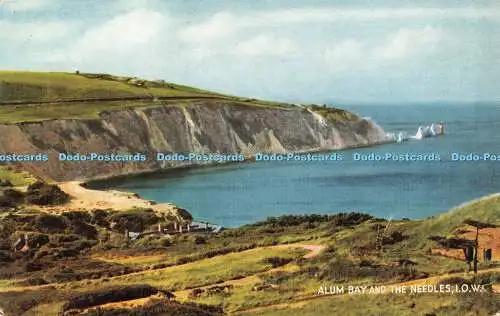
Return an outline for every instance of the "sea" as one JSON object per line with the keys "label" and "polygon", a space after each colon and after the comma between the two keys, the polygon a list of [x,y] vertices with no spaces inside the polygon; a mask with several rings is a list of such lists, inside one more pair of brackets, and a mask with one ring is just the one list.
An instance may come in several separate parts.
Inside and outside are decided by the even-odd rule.
{"label": "sea", "polygon": [[[137,192],[141,197],[159,202],[171,202],[186,209],[198,220],[202,220],[226,227],[237,227],[263,220],[271,216],[312,213],[331,214],[342,212],[361,212],[388,219],[423,219],[440,214],[467,201],[500,191],[500,104],[441,104],[428,104],[374,105],[347,105],[343,107],[370,119],[383,127],[387,132],[415,134],[418,127],[444,121],[446,134],[442,136],[347,150],[338,151],[344,160],[312,161],[264,161],[175,170],[158,174],[94,183],[91,187],[102,189],[114,189]],[[389,152],[392,156],[407,155],[419,156],[426,155],[439,156],[439,160],[425,161],[391,160],[366,160],[386,156]]]}

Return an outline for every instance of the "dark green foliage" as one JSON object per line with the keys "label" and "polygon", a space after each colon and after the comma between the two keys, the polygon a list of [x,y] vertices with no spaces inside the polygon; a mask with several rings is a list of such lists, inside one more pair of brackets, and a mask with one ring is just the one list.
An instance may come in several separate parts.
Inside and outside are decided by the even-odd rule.
{"label": "dark green foliage", "polygon": [[107,219],[108,215],[109,215],[108,211],[99,209],[98,209],[91,211],[91,219],[90,223],[96,225],[103,227],[109,228],[109,223]]}
{"label": "dark green foliage", "polygon": [[97,239],[98,235],[98,231],[95,227],[84,222],[73,222],[70,227],[72,231],[74,234],[82,236],[88,239]]}
{"label": "dark green foliage", "polygon": [[24,194],[21,192],[14,189],[9,188],[1,191],[0,192],[0,207],[14,207],[20,204],[24,201]]}
{"label": "dark green foliage", "polygon": [[285,265],[291,262],[293,260],[290,258],[284,258],[275,256],[273,257],[266,258],[262,261],[267,264],[271,264],[272,267],[275,268]]}
{"label": "dark green foliage", "polygon": [[150,209],[139,209],[137,210],[132,210],[124,212],[119,212],[112,215],[108,217],[108,221],[110,222],[113,230],[124,233],[127,230],[134,232],[142,232],[148,227],[159,222],[161,219],[155,215],[155,213]]}
{"label": "dark green foliage", "polygon": [[480,229],[489,228],[493,228],[497,227],[497,225],[491,224],[469,219],[468,219],[463,222],[463,223]]}
{"label": "dark green foliage", "polygon": [[28,186],[26,197],[26,202],[38,205],[59,205],[68,202],[70,198],[69,195],[64,192],[56,185],[52,185],[45,183],[41,181],[38,181]]}
{"label": "dark green foliage", "polygon": [[67,234],[52,234],[54,235],[50,235],[50,242],[57,245],[62,243],[73,242],[81,238],[77,235],[73,234],[65,235]]}
{"label": "dark green foliage", "polygon": [[193,243],[197,245],[206,244],[207,241],[205,237],[201,235],[194,235],[189,239],[191,239]]}
{"label": "dark green foliage", "polygon": [[49,236],[45,234],[35,233],[29,233],[28,236],[28,240],[27,245],[31,248],[38,248],[48,243],[49,241]]}
{"label": "dark green foliage", "polygon": [[49,283],[45,280],[41,278],[29,278],[19,283],[16,285],[23,286],[38,286],[47,284]]}
{"label": "dark green foliage", "polygon": [[331,122],[345,121],[349,121],[360,120],[359,116],[345,110],[336,108],[330,108],[322,106],[314,105],[313,104],[310,108],[315,112],[319,114]]}
{"label": "dark green foliage", "polygon": [[9,251],[4,250],[0,250],[0,264],[14,261],[14,260]]}
{"label": "dark green foliage", "polygon": [[61,293],[51,287],[46,287],[46,288],[34,290],[17,291],[2,293],[0,293],[0,304],[2,308],[6,315],[21,315],[28,310],[38,305],[56,300],[61,298]]}
{"label": "dark green foliage", "polygon": [[149,285],[132,285],[130,286],[118,286],[100,290],[77,294],[70,298],[64,305],[62,309],[64,311],[72,309],[81,309],[104,304],[147,297],[158,293],[157,289]]}
{"label": "dark green foliage", "polygon": [[36,229],[42,232],[49,233],[63,233],[68,225],[67,220],[63,217],[55,215],[46,214],[42,214],[36,217],[34,225]]}
{"label": "dark green foliage", "polygon": [[392,245],[402,241],[407,238],[402,232],[398,231],[394,231],[388,236],[384,236],[382,239],[382,244],[385,245]]}
{"label": "dark green foliage", "polygon": [[25,263],[23,268],[25,272],[29,272],[40,271],[46,268],[47,266],[47,265],[40,262],[32,261]]}
{"label": "dark green foliage", "polygon": [[68,212],[64,212],[61,214],[62,216],[67,218],[71,223],[78,222],[91,222],[92,216],[91,214],[85,211],[70,211]]}
{"label": "dark green foliage", "polygon": [[427,239],[437,242],[440,246],[447,248],[458,249],[462,249],[468,247],[474,247],[475,244],[474,241],[463,238],[456,238],[454,237],[448,238],[441,236],[431,236]]}
{"label": "dark green foliage", "polygon": [[269,217],[264,221],[253,224],[248,226],[262,226],[266,225],[277,226],[295,226],[300,225],[306,223],[325,222],[329,222],[334,226],[350,226],[357,225],[368,220],[374,219],[373,216],[367,214],[351,212],[352,213],[342,213],[331,215],[308,214],[304,215],[285,215],[278,217]]}
{"label": "dark green foliage", "polygon": [[179,302],[166,299],[155,301],[148,303],[143,306],[139,307],[123,309],[95,309],[86,313],[86,316],[121,316],[125,315],[130,316],[221,316],[226,315],[220,306],[207,305],[188,302],[181,303]]}

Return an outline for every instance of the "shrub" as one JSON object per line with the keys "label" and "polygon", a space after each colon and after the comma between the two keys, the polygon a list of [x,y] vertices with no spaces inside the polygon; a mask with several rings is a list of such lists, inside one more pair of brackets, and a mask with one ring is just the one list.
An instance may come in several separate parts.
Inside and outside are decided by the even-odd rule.
{"label": "shrub", "polygon": [[23,202],[24,198],[24,194],[21,192],[14,189],[4,189],[2,193],[2,195],[0,195],[0,207],[14,207],[18,205]]}
{"label": "shrub", "polygon": [[40,271],[46,268],[47,266],[47,265],[40,262],[36,262],[32,261],[33,262],[28,262],[25,264],[24,265],[23,270],[26,272],[31,272]]}
{"label": "shrub", "polygon": [[264,259],[263,262],[267,264],[271,264],[272,267],[275,268],[285,265],[291,262],[293,260],[290,258],[286,258],[275,256],[273,257],[269,257]]}
{"label": "shrub", "polygon": [[206,244],[207,241],[205,236],[198,235],[194,235],[190,238],[193,243],[197,245]]}
{"label": "shrub", "polygon": [[50,235],[50,242],[57,245],[63,243],[69,242],[73,242],[81,238],[80,237],[80,236],[73,234],[52,234],[54,235]]}
{"label": "shrub", "polygon": [[149,285],[132,285],[130,286],[117,286],[106,289],[81,293],[72,297],[63,305],[62,310],[65,311],[72,309],[79,309],[88,308],[93,306],[122,301],[143,298],[159,293],[157,289]]}
{"label": "shrub", "polygon": [[28,236],[28,240],[27,245],[31,248],[38,248],[48,243],[49,241],[49,236],[45,234],[35,233],[29,233]]}
{"label": "shrub", "polygon": [[5,263],[14,261],[14,260],[9,251],[2,250],[1,252],[0,250],[0,263]]}
{"label": "shrub", "polygon": [[45,285],[49,283],[45,280],[41,278],[29,278],[19,283],[20,286],[36,286]]}
{"label": "shrub", "polygon": [[70,198],[69,195],[64,192],[56,185],[52,185],[39,181],[38,181],[28,186],[26,197],[26,202],[38,205],[59,205],[68,202]]}
{"label": "shrub", "polygon": [[63,212],[61,215],[61,216],[66,217],[69,221],[73,223],[76,222],[90,222],[92,218],[92,217],[88,212],[82,211],[69,211],[67,212]]}
{"label": "shrub", "polygon": [[42,214],[36,217],[34,225],[37,230],[47,233],[63,233],[67,227],[67,224],[64,217],[53,215],[46,214]]}
{"label": "shrub", "polygon": [[150,235],[138,239],[135,243],[134,246],[141,248],[144,250],[159,248],[164,248],[170,246],[172,242],[171,242],[170,238],[165,236],[160,236]]}
{"label": "shrub", "polygon": [[[334,226],[350,226],[357,225],[368,220],[373,219],[373,216],[367,214],[361,213],[352,212],[350,213],[340,213],[332,215],[307,214],[305,215],[285,215],[278,217],[269,217],[264,221],[249,225],[250,226],[263,226],[267,225],[274,226],[295,226],[303,224],[307,226],[314,227],[313,223],[325,222],[329,222]],[[306,225],[306,223],[310,223],[312,225]]]}
{"label": "shrub", "polygon": [[89,239],[97,239],[98,235],[98,231],[95,227],[84,222],[75,222],[71,224],[71,230],[72,230],[74,234],[82,236]]}
{"label": "shrub", "polygon": [[160,220],[151,209],[135,209],[116,213],[107,218],[111,225],[113,230],[123,233],[127,230],[135,232],[141,232],[145,230],[148,226],[158,223]]}
{"label": "shrub", "polygon": [[162,299],[149,302],[144,305],[139,307],[129,308],[105,309],[95,309],[87,311],[85,315],[88,316],[120,316],[124,315],[133,316],[157,315],[166,316],[221,316],[226,315],[221,307],[219,306],[200,304],[189,302],[184,302],[182,303],[167,299]]}

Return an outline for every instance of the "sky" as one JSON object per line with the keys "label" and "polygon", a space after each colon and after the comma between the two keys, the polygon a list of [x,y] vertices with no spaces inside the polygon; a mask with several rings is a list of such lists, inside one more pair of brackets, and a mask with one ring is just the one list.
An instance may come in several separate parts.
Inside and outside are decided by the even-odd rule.
{"label": "sky", "polygon": [[326,1],[278,0],[163,0],[0,0],[0,69],[9,70],[104,72],[181,83],[235,95],[295,102],[328,103],[385,103],[406,104],[424,102],[500,102],[500,1],[427,1],[387,0],[383,1],[335,0]]}

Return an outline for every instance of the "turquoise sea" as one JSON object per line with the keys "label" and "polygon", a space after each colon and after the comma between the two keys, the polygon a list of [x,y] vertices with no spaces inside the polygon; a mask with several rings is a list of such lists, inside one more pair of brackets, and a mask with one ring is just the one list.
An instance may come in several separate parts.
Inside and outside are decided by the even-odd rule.
{"label": "turquoise sea", "polygon": [[[348,109],[371,118],[389,132],[405,131],[414,135],[418,126],[443,120],[446,125],[446,136],[366,148],[341,151],[344,161],[302,162],[257,162],[170,171],[162,174],[150,175],[91,184],[95,188],[113,188],[136,192],[142,197],[160,202],[172,202],[189,210],[195,218],[205,220],[228,227],[235,227],[264,219],[269,216],[306,213],[332,213],[350,211],[364,212],[386,218],[424,218],[438,214],[469,200],[500,191],[500,161],[452,161],[451,153],[500,154],[500,105],[486,104],[420,104],[416,105],[381,105],[343,106]],[[441,160],[408,162],[396,161],[356,161],[352,159],[354,153],[384,155],[388,153],[420,153],[440,155]]]}

